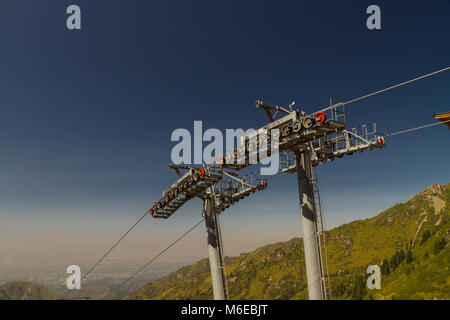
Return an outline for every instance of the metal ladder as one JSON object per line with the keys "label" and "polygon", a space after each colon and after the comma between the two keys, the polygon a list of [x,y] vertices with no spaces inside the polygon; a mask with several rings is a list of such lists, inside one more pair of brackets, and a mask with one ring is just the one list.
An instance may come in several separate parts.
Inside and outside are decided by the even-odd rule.
{"label": "metal ladder", "polygon": [[323,214],[320,194],[320,190],[318,184],[318,173],[317,166],[313,166],[312,173],[312,180],[314,197],[314,201],[316,216],[316,230],[317,238],[320,250],[319,255],[320,256],[321,274],[322,285],[325,299],[330,300],[332,299],[331,288],[329,274],[327,255],[326,248],[326,239],[323,220]]}

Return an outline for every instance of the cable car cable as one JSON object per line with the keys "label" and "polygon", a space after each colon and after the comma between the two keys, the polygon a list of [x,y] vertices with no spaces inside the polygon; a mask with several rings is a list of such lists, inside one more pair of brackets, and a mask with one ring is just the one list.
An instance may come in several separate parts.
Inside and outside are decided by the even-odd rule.
{"label": "cable car cable", "polygon": [[[116,246],[125,238],[148,213],[150,211],[146,211],[146,212],[130,229],[125,233],[122,236],[97,262],[89,269],[87,273],[82,276],[80,280],[81,281],[87,277],[99,264],[103,261]],[[71,292],[69,291],[62,297],[64,298]]]}
{"label": "cable car cable", "polygon": [[[450,67],[447,67],[421,76],[389,87],[369,94],[353,99],[343,103],[339,103],[338,105],[346,105],[366,98],[385,92],[404,85],[423,79],[437,74],[446,71],[450,70]],[[333,105],[318,111],[323,112],[332,109],[336,107],[336,105]]]}
{"label": "cable car cable", "polygon": [[422,126],[410,129],[404,130],[397,132],[385,135],[388,136],[392,136],[396,135],[413,131],[429,127],[450,122],[450,120],[445,120],[447,121],[438,122]]}
{"label": "cable car cable", "polygon": [[446,71],[450,69],[450,67],[447,67],[436,71],[419,77],[406,81],[390,87],[374,92],[358,98],[350,100],[344,103],[344,105],[352,103],[366,98],[392,89],[411,83],[417,81],[421,79],[426,78],[439,73]]}
{"label": "cable car cable", "polygon": [[140,268],[128,278],[112,291],[103,299],[105,299],[113,293],[118,292],[116,291],[122,287],[122,286],[133,278],[139,273],[152,263],[158,258],[162,255],[178,242],[201,224],[204,220],[204,218],[201,219],[201,220],[192,227],[185,232],[167,247],[155,256],[148,262]]}

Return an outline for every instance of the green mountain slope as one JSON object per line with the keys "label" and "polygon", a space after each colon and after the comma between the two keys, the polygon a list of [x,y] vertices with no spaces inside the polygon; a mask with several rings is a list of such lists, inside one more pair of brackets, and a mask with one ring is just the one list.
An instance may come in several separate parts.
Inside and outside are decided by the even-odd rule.
{"label": "green mountain slope", "polygon": [[60,297],[59,295],[44,287],[40,285],[34,283],[23,281],[10,281],[0,286],[0,300],[51,300],[56,299]]}
{"label": "green mountain slope", "polygon": [[[450,184],[443,186],[435,184],[404,203],[398,204],[370,219],[355,221],[341,226],[326,232],[328,257],[333,299],[450,299],[450,273],[448,268],[450,256],[449,246],[450,232]],[[307,294],[302,239],[295,238],[289,241],[261,247],[252,252],[225,259],[226,274],[230,299],[307,299]],[[212,299],[212,291],[208,260],[204,259],[195,264],[183,268],[130,294],[126,299]],[[369,290],[366,286],[366,270],[369,265],[379,265],[382,270],[381,290]]]}

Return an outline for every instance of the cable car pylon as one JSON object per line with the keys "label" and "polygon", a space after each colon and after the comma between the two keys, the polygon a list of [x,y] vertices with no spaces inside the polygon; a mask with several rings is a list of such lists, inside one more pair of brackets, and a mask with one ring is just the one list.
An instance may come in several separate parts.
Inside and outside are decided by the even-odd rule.
{"label": "cable car pylon", "polygon": [[229,298],[225,272],[223,246],[222,236],[220,228],[219,214],[242,199],[259,190],[264,190],[267,186],[267,181],[259,178],[255,172],[238,178],[238,173],[233,171],[224,170],[224,163],[221,164],[213,164],[198,168],[193,166],[169,164],[168,167],[175,170],[179,178],[169,188],[163,191],[161,199],[154,204],[149,213],[152,217],[167,219],[188,201],[196,197],[202,199],[203,203],[203,208],[202,215],[205,221],[207,236],[207,244],[213,293],[214,300],[225,300]]}
{"label": "cable car pylon", "polygon": [[314,175],[313,167],[344,156],[359,152],[386,147],[386,131],[380,130],[380,126],[375,124],[367,124],[348,130],[346,124],[345,103],[338,103],[310,115],[300,110],[288,110],[284,108],[257,101],[255,106],[264,110],[270,122],[264,128],[275,130],[280,130],[279,150],[280,154],[280,172],[296,173],[303,235],[304,252],[308,294],[310,300],[323,300],[331,298],[331,291],[328,270],[323,222],[319,191],[317,185],[317,174]]}

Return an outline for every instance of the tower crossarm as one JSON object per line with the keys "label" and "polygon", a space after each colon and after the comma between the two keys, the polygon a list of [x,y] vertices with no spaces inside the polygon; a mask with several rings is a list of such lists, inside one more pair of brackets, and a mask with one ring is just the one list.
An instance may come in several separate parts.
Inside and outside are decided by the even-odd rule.
{"label": "tower crossarm", "polygon": [[[273,106],[257,100],[256,105],[271,114],[270,118],[271,122],[249,135],[242,137],[241,141],[241,145],[233,150],[227,151],[221,160],[223,167],[239,171],[252,165],[256,161],[250,161],[252,158],[260,160],[277,152],[292,150],[296,152],[300,152],[306,148],[311,142],[340,132],[344,130],[346,125],[345,120],[345,106],[342,104],[337,104],[327,108],[324,112],[320,111],[312,115],[308,115],[304,112],[299,110],[290,110],[277,106]],[[277,137],[278,142],[271,141],[271,137]],[[279,113],[285,114],[282,117],[276,118]],[[269,112],[276,111],[275,115]]]}
{"label": "tower crossarm", "polygon": [[345,155],[351,155],[356,152],[360,152],[377,148],[384,148],[386,145],[386,131],[381,125],[373,123],[359,126],[350,130],[344,129],[332,134],[321,137],[313,141],[310,141],[309,145],[305,143],[292,143],[289,148],[284,148],[280,145],[280,171],[283,173],[292,173],[296,172],[295,151],[300,151],[300,145],[304,150],[311,149],[311,160],[313,165],[323,164],[329,161],[333,161],[336,157],[341,158]]}
{"label": "tower crossarm", "polygon": [[222,181],[216,185],[214,189],[215,191],[216,207],[219,213],[223,211],[241,200],[246,197],[258,191],[266,189],[267,185],[267,181],[259,176],[257,172],[254,172],[238,178],[234,177],[230,177],[229,181],[225,183]]}
{"label": "tower crossarm", "polygon": [[312,161],[313,165],[319,163],[323,163],[334,160],[336,157],[341,158],[345,155],[351,155],[356,152],[360,153],[360,152],[377,148],[384,148],[386,145],[386,131],[380,124],[371,123],[373,124],[365,124],[350,130],[346,129],[334,135],[328,136],[318,140],[313,145],[313,157]]}
{"label": "tower crossarm", "polygon": [[[219,166],[214,165],[207,167],[198,168],[186,166],[181,166],[169,165],[169,168],[174,168],[179,176],[179,179],[173,183],[170,187],[163,191],[161,199],[155,203],[149,211],[150,215],[156,218],[164,218],[166,219],[176,212],[176,211],[188,201],[195,197],[204,197],[207,189],[217,183],[222,179],[223,175],[222,173],[223,169]],[[180,168],[186,171],[183,175],[179,172]]]}

